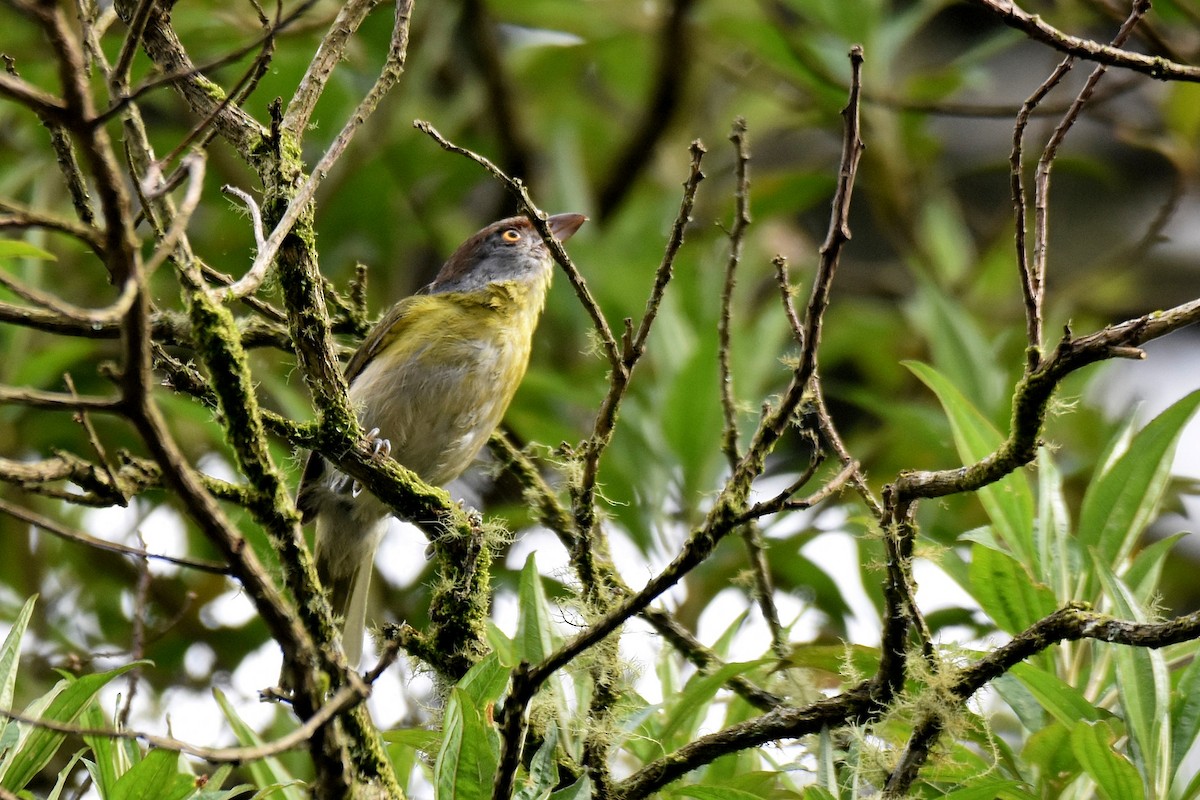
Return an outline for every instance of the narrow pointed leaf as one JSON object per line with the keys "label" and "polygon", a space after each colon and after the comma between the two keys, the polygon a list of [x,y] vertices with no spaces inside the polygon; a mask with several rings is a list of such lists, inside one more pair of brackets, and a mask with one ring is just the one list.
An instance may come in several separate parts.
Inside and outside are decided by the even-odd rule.
{"label": "narrow pointed leaf", "polygon": [[1147,796],[1136,768],[1125,756],[1114,751],[1113,744],[1116,738],[1108,724],[1104,722],[1092,723],[1080,722],[1072,732],[1072,747],[1083,768],[1095,782],[1102,797],[1108,800],[1138,800]]}
{"label": "narrow pointed leaf", "polygon": [[[47,765],[66,738],[66,734],[35,726],[22,740],[0,784],[4,788],[14,792],[22,788]],[[68,679],[65,686],[39,716],[43,719],[70,724],[75,722],[93,700],[98,692],[113,679],[146,662],[135,662],[109,671]]]}
{"label": "narrow pointed leaf", "polygon": [[1153,420],[1134,436],[1125,452],[1112,463],[1111,467],[1094,478],[1087,490],[1080,515],[1078,537],[1083,551],[1094,550],[1105,563],[1115,568],[1132,549],[1138,537],[1157,513],[1170,474],[1175,448],[1182,430],[1200,404],[1200,390],[1184,397]]}
{"label": "narrow pointed leaf", "polygon": [[[270,796],[272,800],[302,800],[304,793],[295,784],[295,778],[277,757],[272,756],[262,759],[254,759],[246,765],[256,786],[261,787],[274,786],[274,791]],[[239,743],[243,746],[259,746],[263,744],[262,738],[240,718],[223,692],[217,688],[213,688],[213,695],[230,725]]]}
{"label": "narrow pointed leaf", "polygon": [[499,735],[480,707],[476,707],[470,694],[457,687],[452,690],[443,722],[443,744],[435,765],[434,780],[438,800],[487,800],[491,797],[492,785],[499,759]]}
{"label": "narrow pointed leaf", "polygon": [[[927,365],[916,362],[906,362],[906,366],[936,394],[950,423],[959,457],[966,466],[974,464],[993,452],[1002,444],[1003,438],[995,428],[948,379]],[[1023,473],[1017,471],[977,491],[978,496],[990,518],[997,537],[1008,547],[1022,564],[1033,565],[1032,522],[1034,515],[1034,503],[1031,489]]]}

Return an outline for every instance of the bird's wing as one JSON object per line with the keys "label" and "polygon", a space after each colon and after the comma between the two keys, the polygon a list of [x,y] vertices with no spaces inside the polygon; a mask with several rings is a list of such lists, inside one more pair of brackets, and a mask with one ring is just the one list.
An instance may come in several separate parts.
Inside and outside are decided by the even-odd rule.
{"label": "bird's wing", "polygon": [[[347,364],[344,373],[348,382],[352,382],[365,368],[371,359],[384,350],[403,333],[411,319],[409,312],[418,304],[426,300],[422,297],[409,297],[393,306],[368,333]],[[327,462],[314,450],[309,455],[297,494],[297,505],[302,514],[303,522],[307,523],[315,517],[319,510],[319,503],[317,490],[326,473]]]}
{"label": "bird's wing", "polygon": [[385,314],[368,333],[359,347],[354,353],[345,368],[345,376],[348,382],[352,382],[363,370],[369,361],[386,348],[408,327],[409,315],[414,307],[425,301],[425,297],[411,296],[401,301],[388,310]]}

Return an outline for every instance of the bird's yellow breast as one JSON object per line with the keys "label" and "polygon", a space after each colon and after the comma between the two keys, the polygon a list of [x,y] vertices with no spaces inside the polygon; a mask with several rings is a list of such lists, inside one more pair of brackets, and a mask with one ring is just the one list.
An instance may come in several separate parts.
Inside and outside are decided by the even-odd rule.
{"label": "bird's yellow breast", "polygon": [[392,455],[431,484],[442,485],[465,470],[501,420],[528,366],[533,332],[544,300],[545,287],[509,282],[490,285],[486,292],[448,293],[412,297],[380,351],[352,381],[350,395],[361,414],[364,428],[380,428],[380,435],[392,442]]}

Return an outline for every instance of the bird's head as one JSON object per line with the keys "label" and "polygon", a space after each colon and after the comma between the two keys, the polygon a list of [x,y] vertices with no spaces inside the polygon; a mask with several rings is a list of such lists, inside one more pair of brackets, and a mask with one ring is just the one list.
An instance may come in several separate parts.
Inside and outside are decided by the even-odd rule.
{"label": "bird's head", "polygon": [[[422,292],[429,294],[449,292],[472,292],[485,289],[489,284],[508,281],[536,284],[548,282],[553,263],[549,250],[529,220],[524,217],[511,217],[491,224],[467,239],[447,260],[433,282]],[[553,215],[547,219],[548,228],[559,241],[565,241],[588,219],[578,212]]]}

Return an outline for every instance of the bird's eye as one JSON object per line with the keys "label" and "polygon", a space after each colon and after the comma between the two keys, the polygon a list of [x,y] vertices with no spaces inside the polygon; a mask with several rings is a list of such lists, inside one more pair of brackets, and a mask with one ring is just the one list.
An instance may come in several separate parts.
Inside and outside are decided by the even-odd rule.
{"label": "bird's eye", "polygon": [[522,236],[518,230],[514,228],[506,228],[501,234],[501,238],[506,242],[511,243],[515,243],[521,240]]}

